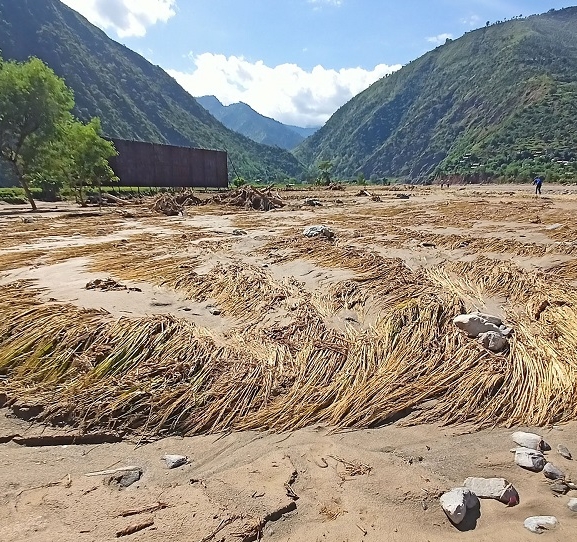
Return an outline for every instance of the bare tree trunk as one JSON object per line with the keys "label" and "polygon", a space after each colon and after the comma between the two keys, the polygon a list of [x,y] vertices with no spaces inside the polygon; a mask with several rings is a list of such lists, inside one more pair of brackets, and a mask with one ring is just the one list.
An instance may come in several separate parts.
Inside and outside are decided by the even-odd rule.
{"label": "bare tree trunk", "polygon": [[20,184],[24,191],[33,211],[37,211],[37,207],[29,187],[28,184],[15,161],[11,161],[14,171],[18,179]]}
{"label": "bare tree trunk", "polygon": [[80,204],[82,208],[87,207],[87,205],[84,198],[83,190],[84,186],[83,187],[83,183],[81,180],[79,188],[79,192]]}

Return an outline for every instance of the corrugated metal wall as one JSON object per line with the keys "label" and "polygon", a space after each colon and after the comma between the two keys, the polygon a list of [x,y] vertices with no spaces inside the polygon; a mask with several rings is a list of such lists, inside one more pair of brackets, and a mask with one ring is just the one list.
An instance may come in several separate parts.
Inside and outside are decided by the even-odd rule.
{"label": "corrugated metal wall", "polygon": [[115,173],[120,179],[120,186],[143,187],[199,187],[226,188],[228,184],[228,173],[227,152],[156,144],[142,142],[113,139],[114,144],[119,154],[110,160],[110,165]]}

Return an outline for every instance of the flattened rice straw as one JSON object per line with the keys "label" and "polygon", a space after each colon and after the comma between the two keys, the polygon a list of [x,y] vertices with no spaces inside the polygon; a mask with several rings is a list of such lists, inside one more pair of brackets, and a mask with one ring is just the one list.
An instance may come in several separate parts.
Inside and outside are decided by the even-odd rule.
{"label": "flattened rice straw", "polygon": [[[411,413],[408,423],[431,421],[448,423],[471,422],[481,425],[547,424],[572,419],[577,415],[577,293],[562,281],[537,273],[525,271],[511,263],[480,258],[473,262],[448,263],[425,271],[411,271],[401,262],[361,250],[331,246],[308,255],[326,266],[338,259],[357,272],[357,279],[338,283],[313,296],[296,283],[277,280],[258,266],[219,265],[203,276],[184,266],[179,258],[167,258],[164,265],[136,268],[194,299],[214,299],[240,323],[225,339],[184,319],[164,315],[116,320],[103,311],[85,310],[67,304],[43,301],[31,282],[0,285],[0,359],[1,389],[11,403],[24,402],[41,406],[40,421],[70,423],[86,431],[103,428],[154,435],[207,433],[235,429],[269,429],[283,432],[322,422],[335,427],[364,428],[382,424]],[[515,329],[508,354],[494,355],[456,329],[451,319],[469,308],[482,308],[484,300],[496,296],[504,297],[505,318]],[[348,326],[338,331],[327,325],[327,318],[343,308],[366,304],[370,298],[381,309],[375,326]],[[285,310],[289,318],[283,323],[263,318],[268,311]],[[432,399],[438,400],[432,410],[419,410],[419,404]]]}

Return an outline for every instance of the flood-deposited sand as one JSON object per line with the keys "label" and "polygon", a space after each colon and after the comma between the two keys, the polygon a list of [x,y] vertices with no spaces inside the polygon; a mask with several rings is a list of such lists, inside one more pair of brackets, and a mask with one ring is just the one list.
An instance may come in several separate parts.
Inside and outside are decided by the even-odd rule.
{"label": "flood-deposited sand", "polygon": [[[51,437],[77,435],[66,428],[53,429],[7,417],[13,415],[7,408],[0,411],[0,541],[96,541],[116,539],[117,531],[154,519],[153,525],[126,538],[132,540],[189,542],[248,540],[261,522],[263,541],[495,541],[525,541],[535,537],[523,528],[524,519],[533,515],[556,515],[561,526],[542,538],[557,541],[573,540],[577,518],[565,505],[577,492],[555,497],[542,473],[529,473],[513,464],[511,429],[477,430],[469,425],[406,425],[414,415],[435,406],[427,402],[386,427],[333,433],[319,424],[287,434],[243,432],[139,442],[139,435],[111,444],[64,445]],[[63,213],[75,212],[71,206],[60,205],[54,213],[10,215],[6,206],[0,207],[0,223],[8,241],[0,250],[0,281],[21,280],[40,290],[43,300],[108,311],[110,318],[170,315],[189,320],[225,338],[229,331],[246,327],[247,318],[212,310],[220,308],[214,300],[195,301],[184,292],[159,283],[131,278],[133,271],[101,258],[115,241],[127,240],[121,250],[134,255],[144,277],[164,258],[186,258],[191,271],[203,275],[219,265],[248,265],[277,282],[295,281],[294,293],[318,299],[333,286],[363,275],[346,263],[334,267],[289,255],[306,224],[325,223],[338,232],[338,243],[401,259],[411,269],[432,268],[444,262],[473,261],[480,255],[574,280],[577,200],[576,187],[550,187],[543,200],[532,198],[530,186],[446,188],[406,189],[410,200],[396,199],[394,190],[374,189],[384,201],[355,196],[355,189],[344,193],[313,192],[325,205],[314,210],[299,207],[307,193],[287,192],[288,209],[266,213],[229,210],[221,218],[215,210],[189,209],[188,216],[169,219],[142,211],[135,222],[106,211],[83,231],[83,217],[66,219],[73,237],[60,227]],[[479,516],[462,532],[449,523],[437,501],[442,491],[461,485],[467,476],[504,477],[520,492],[520,505],[511,508],[494,501],[482,501]],[[554,452],[560,443],[577,453],[576,421],[537,429],[554,448],[547,456],[572,479],[577,479],[575,465]],[[325,315],[329,329],[363,329],[375,323],[380,307],[368,301],[365,306]],[[125,490],[106,483],[108,476],[86,477],[86,473],[129,465],[142,467],[143,479]],[[108,276],[140,291],[87,291],[86,282]],[[279,326],[293,318],[287,311],[277,309],[258,315],[259,327]],[[166,452],[189,456],[190,464],[168,472],[161,458]],[[472,298],[470,308],[482,308],[500,315],[507,299],[487,296],[482,307]],[[159,504],[164,509],[123,517],[122,512],[141,511]],[[26,266],[11,257],[16,250],[25,255]],[[476,238],[491,245],[487,250],[475,247]],[[243,228],[248,235],[232,235],[235,228]],[[354,468],[354,476],[347,475],[347,465]],[[18,246],[19,235],[27,244]]]}

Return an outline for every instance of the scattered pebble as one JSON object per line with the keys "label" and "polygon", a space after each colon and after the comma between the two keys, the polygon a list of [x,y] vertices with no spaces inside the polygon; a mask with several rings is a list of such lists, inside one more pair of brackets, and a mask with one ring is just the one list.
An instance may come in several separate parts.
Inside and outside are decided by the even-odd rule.
{"label": "scattered pebble", "polygon": [[126,488],[139,481],[142,475],[142,470],[134,470],[126,473],[121,476],[118,482],[121,487]]}
{"label": "scattered pebble", "polygon": [[558,524],[558,520],[553,516],[534,516],[526,519],[524,523],[524,527],[533,533],[540,534],[547,530],[554,529]]}
{"label": "scattered pebble", "polygon": [[460,488],[455,488],[442,495],[440,499],[440,503],[442,508],[453,524],[457,525],[462,522],[466,514],[467,510],[480,504],[477,497],[472,491],[464,487]]}
{"label": "scattered pebble", "polygon": [[550,488],[552,492],[557,494],[564,495],[568,492],[570,488],[569,487],[567,483],[561,480],[557,480],[550,485]]}
{"label": "scattered pebble", "polygon": [[209,310],[210,314],[214,316],[218,316],[221,315],[221,310],[216,308],[210,308]]}
{"label": "scattered pebble", "polygon": [[557,450],[560,455],[566,459],[571,460],[572,460],[572,455],[568,448],[563,445],[559,444],[561,445],[558,445]]}
{"label": "scattered pebble", "polygon": [[166,455],[162,458],[166,463],[166,464],[169,469],[173,469],[184,465],[188,463],[188,457],[179,455]]}
{"label": "scattered pebble", "polygon": [[249,234],[245,231],[241,229],[236,229],[234,230],[233,230],[232,234],[236,236],[242,236],[247,235]]}
{"label": "scattered pebble", "polygon": [[547,463],[543,470],[544,476],[552,480],[565,479],[565,474],[561,470],[551,463]]}

